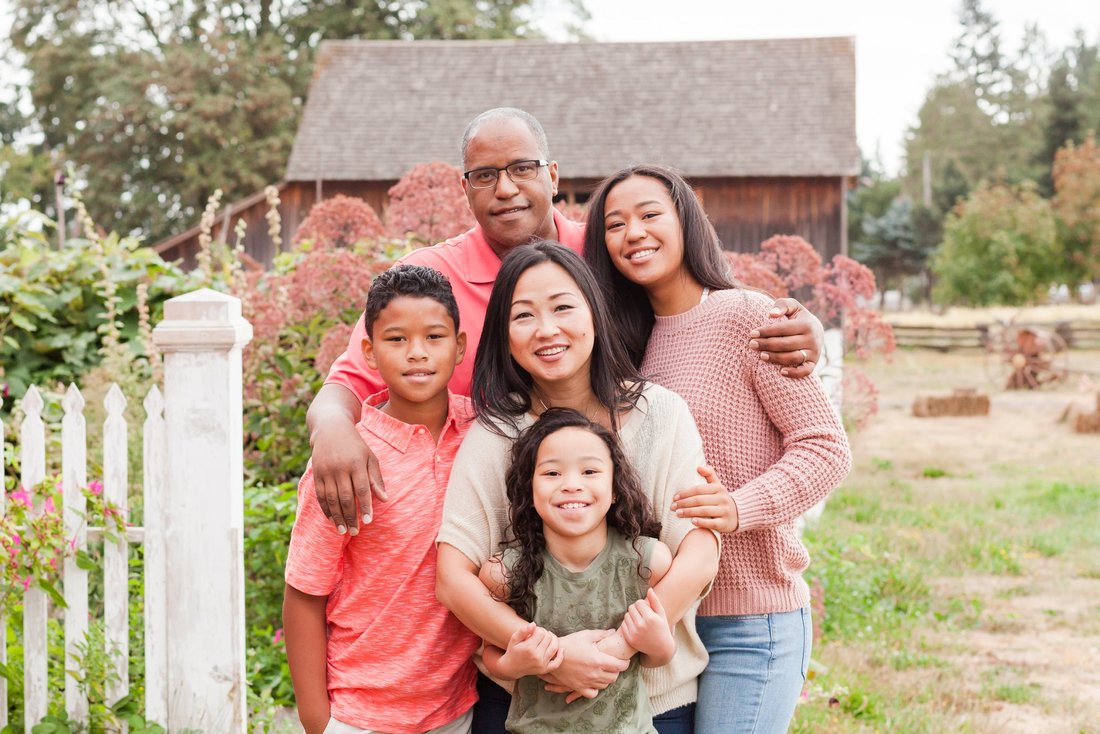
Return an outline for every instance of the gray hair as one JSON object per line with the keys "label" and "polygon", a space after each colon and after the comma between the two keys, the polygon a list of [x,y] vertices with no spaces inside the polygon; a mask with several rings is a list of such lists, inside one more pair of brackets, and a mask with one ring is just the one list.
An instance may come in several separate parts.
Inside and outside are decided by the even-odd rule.
{"label": "gray hair", "polygon": [[540,154],[549,161],[550,155],[546,134],[542,126],[535,117],[523,110],[511,107],[500,107],[488,110],[475,117],[466,127],[462,138],[461,149],[461,158],[464,168],[466,163],[466,156],[469,143],[476,135],[479,129],[486,123],[495,121],[518,120],[524,123],[532,133],[539,148]]}

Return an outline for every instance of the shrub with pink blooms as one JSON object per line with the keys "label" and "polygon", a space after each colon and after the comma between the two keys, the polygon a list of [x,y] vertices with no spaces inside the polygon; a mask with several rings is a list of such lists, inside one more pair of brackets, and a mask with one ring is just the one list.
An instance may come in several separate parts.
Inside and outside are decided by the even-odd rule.
{"label": "shrub with pink blooms", "polygon": [[[798,289],[809,288],[811,294],[805,305],[827,324],[843,327],[846,351],[863,360],[874,353],[890,355],[896,347],[893,331],[878,312],[864,306],[875,292],[875,277],[870,269],[843,255],[837,255],[823,267],[821,257],[809,242],[798,236],[776,235],[763,242],[758,253],[726,253],[734,274],[743,284],[763,290],[776,297],[783,297]],[[843,412],[847,423],[857,429],[863,427],[877,411],[877,391],[869,378],[857,367],[846,365],[843,387]]]}
{"label": "shrub with pink blooms", "polygon": [[[76,557],[81,566],[90,567],[94,564],[76,545],[76,537],[67,537],[62,510],[62,485],[58,477],[51,477],[29,488],[19,484],[7,496],[6,512],[0,519],[0,610],[12,609],[18,605],[24,592],[33,587],[41,589],[49,594],[55,604],[61,607],[67,606],[57,586],[65,558]],[[86,504],[83,522],[104,528],[108,540],[117,540],[125,531],[125,517],[118,506],[103,499],[101,482],[95,481],[80,489]]]}
{"label": "shrub with pink blooms", "polygon": [[315,247],[347,247],[366,241],[379,240],[385,236],[385,229],[380,219],[371,206],[361,199],[342,195],[337,195],[313,206],[307,216],[298,227],[296,238],[299,242],[308,241],[313,243]]}
{"label": "shrub with pink blooms", "polygon": [[410,239],[421,245],[430,245],[461,234],[474,226],[475,220],[468,206],[461,182],[461,172],[459,168],[437,161],[416,166],[403,176],[389,191],[389,201],[386,211],[386,227],[391,236],[400,239]]}

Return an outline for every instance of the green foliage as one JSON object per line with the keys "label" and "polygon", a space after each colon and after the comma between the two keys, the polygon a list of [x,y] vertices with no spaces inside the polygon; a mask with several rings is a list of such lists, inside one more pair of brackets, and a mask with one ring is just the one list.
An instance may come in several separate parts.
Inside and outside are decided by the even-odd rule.
{"label": "green foliage", "polygon": [[947,218],[943,244],[934,257],[932,268],[939,280],[932,295],[940,302],[969,304],[979,306],[998,304],[1018,305],[1032,302],[1043,296],[1050,284],[1057,281],[1063,273],[1062,253],[1056,234],[1055,219],[1049,202],[1039,197],[1033,185],[1008,186],[999,184],[981,186]]}
{"label": "green foliage", "polygon": [[[391,2],[236,3],[220,0],[202,3],[175,3],[165,0],[112,4],[108,13],[97,4],[59,0],[17,0],[10,37],[12,48],[23,56],[31,79],[24,92],[35,110],[25,128],[41,130],[42,140],[28,151],[38,157],[51,150],[75,165],[93,219],[125,234],[139,231],[152,242],[193,223],[216,186],[232,201],[253,193],[282,176],[306,90],[315,50],[322,39],[482,39],[538,36],[535,9],[546,10],[546,3],[529,0],[399,0]],[[552,0],[552,4],[579,21],[585,17],[581,0]],[[51,211],[53,203],[48,194],[34,204]]]}
{"label": "green foliage", "polygon": [[0,359],[4,379],[15,396],[20,397],[29,385],[73,381],[101,361],[104,335],[104,271],[117,290],[120,338],[137,348],[139,324],[137,286],[146,282],[154,308],[169,297],[185,290],[188,281],[185,275],[133,238],[120,238],[113,234],[94,244],[84,239],[70,239],[62,251],[51,249],[45,235],[53,224],[40,217],[23,217],[0,224]]}

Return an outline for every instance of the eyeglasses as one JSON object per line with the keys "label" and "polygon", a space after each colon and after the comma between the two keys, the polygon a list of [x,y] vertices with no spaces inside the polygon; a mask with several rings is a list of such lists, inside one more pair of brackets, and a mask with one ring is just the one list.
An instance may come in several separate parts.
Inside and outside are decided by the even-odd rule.
{"label": "eyeglasses", "polygon": [[499,178],[500,172],[505,171],[513,182],[529,181],[536,178],[539,168],[550,164],[545,159],[516,161],[502,168],[489,167],[473,169],[465,172],[463,176],[473,188],[481,189],[495,186]]}

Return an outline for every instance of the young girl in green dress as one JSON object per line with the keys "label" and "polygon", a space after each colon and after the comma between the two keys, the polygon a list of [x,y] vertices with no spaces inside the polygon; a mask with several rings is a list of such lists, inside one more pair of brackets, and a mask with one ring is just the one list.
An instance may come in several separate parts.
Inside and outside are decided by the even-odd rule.
{"label": "young girl in green dress", "polygon": [[[551,732],[613,732],[635,734],[654,732],[651,709],[638,666],[655,667],[668,663],[676,649],[667,618],[652,588],[663,576],[673,561],[670,549],[655,538],[661,528],[613,433],[573,409],[549,408],[515,443],[506,483],[513,540],[503,552],[483,565],[480,576],[495,598],[509,603],[530,624],[513,634],[505,651],[487,644],[483,659],[490,676],[517,681],[507,722],[507,730],[520,734]],[[552,672],[563,659],[557,638],[584,629],[609,629],[599,646],[627,660],[636,649],[640,653],[612,685],[592,698],[550,692],[539,676]]]}

